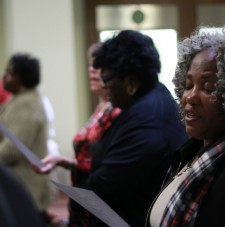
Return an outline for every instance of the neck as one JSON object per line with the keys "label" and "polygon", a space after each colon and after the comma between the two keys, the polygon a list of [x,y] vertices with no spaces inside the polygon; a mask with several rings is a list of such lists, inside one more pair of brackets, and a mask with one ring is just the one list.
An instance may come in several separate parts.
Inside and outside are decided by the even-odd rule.
{"label": "neck", "polygon": [[106,96],[99,96],[99,102],[106,103],[104,102],[108,102],[108,97]]}

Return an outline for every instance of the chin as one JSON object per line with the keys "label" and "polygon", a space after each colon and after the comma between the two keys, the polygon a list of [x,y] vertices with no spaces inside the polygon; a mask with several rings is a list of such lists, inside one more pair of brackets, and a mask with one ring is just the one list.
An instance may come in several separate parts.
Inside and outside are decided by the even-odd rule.
{"label": "chin", "polygon": [[186,131],[189,136],[190,137],[200,140],[202,140],[204,136],[200,133],[187,130]]}
{"label": "chin", "polygon": [[111,103],[114,108],[118,108],[123,109],[121,105],[117,103],[115,103],[111,101]]}
{"label": "chin", "polygon": [[189,136],[194,138],[199,139],[199,137],[202,137],[200,135],[201,133],[197,131],[193,128],[191,127],[187,127],[186,125],[186,131]]}
{"label": "chin", "polygon": [[109,97],[109,101],[111,102],[112,107],[115,107],[113,108],[118,107],[115,102],[113,102]]}
{"label": "chin", "polygon": [[91,85],[90,87],[90,91],[94,92],[94,93],[98,92],[98,89],[94,86]]}

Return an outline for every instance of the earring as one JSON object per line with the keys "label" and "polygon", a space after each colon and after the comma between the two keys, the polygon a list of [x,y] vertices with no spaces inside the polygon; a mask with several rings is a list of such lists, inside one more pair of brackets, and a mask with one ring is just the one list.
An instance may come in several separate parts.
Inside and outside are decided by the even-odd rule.
{"label": "earring", "polygon": [[135,87],[133,89],[128,91],[128,94],[131,96],[133,96],[136,92],[137,91]]}

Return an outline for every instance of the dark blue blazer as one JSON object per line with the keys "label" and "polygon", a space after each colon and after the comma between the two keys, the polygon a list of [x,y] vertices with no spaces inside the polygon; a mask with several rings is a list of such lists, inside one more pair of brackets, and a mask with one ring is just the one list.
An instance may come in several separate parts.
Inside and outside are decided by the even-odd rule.
{"label": "dark blue blazer", "polygon": [[[184,128],[180,121],[178,108],[176,103],[169,92],[164,85],[158,83],[150,92],[134,98],[134,99],[115,121],[96,146],[93,152],[93,159],[91,172],[88,178],[81,182],[80,187],[92,190],[97,194],[130,225],[136,227],[144,226],[145,220],[149,206],[159,190],[168,168],[171,162],[172,153],[182,145],[187,138]],[[91,226],[103,226],[93,217]]]}

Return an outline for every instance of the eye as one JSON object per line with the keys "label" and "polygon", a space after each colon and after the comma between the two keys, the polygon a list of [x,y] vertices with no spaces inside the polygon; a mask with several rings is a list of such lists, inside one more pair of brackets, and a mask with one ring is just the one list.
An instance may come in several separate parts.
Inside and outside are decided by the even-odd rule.
{"label": "eye", "polygon": [[204,91],[208,94],[210,94],[215,91],[215,84],[214,84],[210,82],[206,82],[204,85]]}
{"label": "eye", "polygon": [[189,90],[189,89],[193,88],[193,84],[190,80],[186,80],[185,85],[185,90]]}

